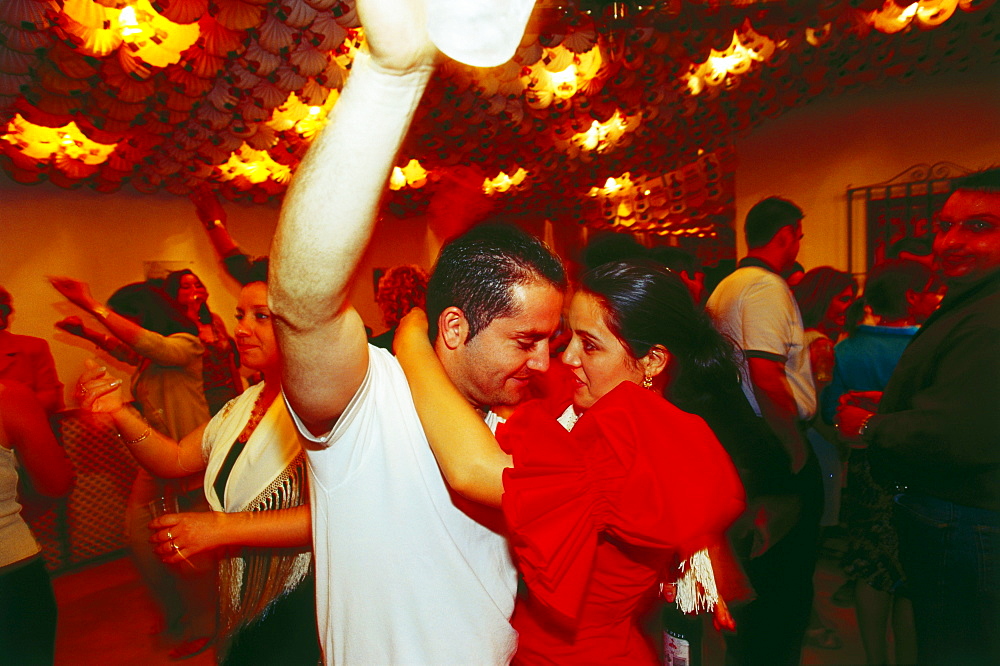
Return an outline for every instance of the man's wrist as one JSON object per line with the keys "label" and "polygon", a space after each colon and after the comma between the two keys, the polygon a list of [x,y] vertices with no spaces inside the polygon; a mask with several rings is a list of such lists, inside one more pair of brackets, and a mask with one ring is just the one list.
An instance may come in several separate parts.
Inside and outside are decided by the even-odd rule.
{"label": "man's wrist", "polygon": [[858,430],[858,436],[861,441],[868,442],[871,435],[872,419],[875,415],[874,413],[869,413],[862,421]]}

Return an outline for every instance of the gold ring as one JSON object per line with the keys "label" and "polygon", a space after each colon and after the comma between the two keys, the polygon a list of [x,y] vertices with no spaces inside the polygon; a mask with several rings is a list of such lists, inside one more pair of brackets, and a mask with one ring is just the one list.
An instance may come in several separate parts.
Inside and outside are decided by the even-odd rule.
{"label": "gold ring", "polygon": [[172,541],[171,542],[171,546],[174,550],[176,552],[180,555],[180,548],[177,544]]}
{"label": "gold ring", "polygon": [[166,531],[166,535],[168,538],[168,540],[172,542],[173,541],[173,537],[169,531],[170,530]]}

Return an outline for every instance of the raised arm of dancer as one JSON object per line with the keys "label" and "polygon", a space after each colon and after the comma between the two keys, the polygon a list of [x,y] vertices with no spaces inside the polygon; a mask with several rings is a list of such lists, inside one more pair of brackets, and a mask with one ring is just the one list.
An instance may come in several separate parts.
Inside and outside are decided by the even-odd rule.
{"label": "raised arm of dancer", "polygon": [[130,346],[134,346],[141,337],[145,329],[131,321],[119,315],[93,297],[87,283],[73,278],[60,276],[49,276],[49,281],[56,290],[71,302],[91,314],[100,321],[118,338]]}
{"label": "raised arm of dancer", "polygon": [[445,479],[454,490],[468,499],[493,506],[499,506],[503,492],[502,475],[505,468],[513,466],[511,457],[502,451],[482,417],[461,394],[446,374],[428,339],[428,328],[426,315],[423,310],[413,309],[402,321],[395,336],[394,349],[410,386],[415,405],[426,435]]}
{"label": "raised arm of dancer", "polygon": [[201,425],[178,442],[152,428],[136,410],[126,404],[120,389],[122,381],[111,375],[94,360],[85,360],[86,369],[78,381],[78,394],[82,396],[81,408],[96,413],[107,413],[113,421],[123,442],[137,462],[153,475],[163,478],[180,478],[205,469],[206,463],[202,449],[202,440],[206,424]]}
{"label": "raised arm of dancer", "polygon": [[434,67],[437,51],[427,36],[423,3],[410,0],[384,0],[357,3],[371,55],[359,54],[327,126],[319,134],[297,170],[283,204],[271,253],[269,299],[284,360],[283,385],[290,406],[313,434],[327,433],[362,383],[368,367],[368,347],[362,320],[348,302],[349,285],[375,227],[379,201],[395,159]]}
{"label": "raised arm of dancer", "polygon": [[100,349],[119,361],[135,366],[139,365],[143,359],[133,349],[115,337],[107,335],[97,330],[86,327],[78,316],[73,315],[65,318],[55,323],[55,327],[68,333],[86,340],[92,343]]}

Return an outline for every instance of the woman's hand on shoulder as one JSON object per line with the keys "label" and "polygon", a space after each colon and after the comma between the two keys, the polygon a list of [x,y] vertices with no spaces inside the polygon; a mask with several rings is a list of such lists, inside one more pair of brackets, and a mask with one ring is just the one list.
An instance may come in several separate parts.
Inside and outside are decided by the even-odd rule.
{"label": "woman's hand on shoulder", "polygon": [[426,312],[420,308],[413,308],[402,318],[396,331],[393,343],[393,350],[397,355],[425,345],[431,346],[428,337],[429,324]]}

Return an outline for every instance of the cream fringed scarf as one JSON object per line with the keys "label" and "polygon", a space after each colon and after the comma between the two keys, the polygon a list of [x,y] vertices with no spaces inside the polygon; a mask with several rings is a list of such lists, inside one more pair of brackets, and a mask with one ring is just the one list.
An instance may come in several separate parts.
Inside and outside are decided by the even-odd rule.
{"label": "cream fringed scarf", "polygon": [[[228,403],[206,428],[203,445],[208,457],[205,478],[205,492],[212,510],[230,512],[275,510],[297,507],[308,502],[305,461],[298,433],[281,396],[276,398],[251,436],[232,469],[223,501],[216,494],[213,485],[226,456],[249,419],[255,402],[264,386],[259,384]],[[227,641],[237,629],[262,617],[275,600],[294,589],[305,577],[311,567],[311,554],[308,548],[255,548],[247,547],[227,553],[219,563],[220,608],[220,633]]]}

